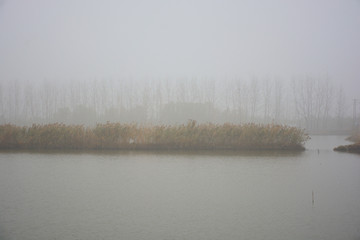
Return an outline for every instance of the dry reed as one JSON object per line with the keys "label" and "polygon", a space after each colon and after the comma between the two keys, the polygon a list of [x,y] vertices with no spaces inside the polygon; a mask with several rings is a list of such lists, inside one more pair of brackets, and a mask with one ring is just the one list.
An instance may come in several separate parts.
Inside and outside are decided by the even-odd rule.
{"label": "dry reed", "polygon": [[136,124],[126,124],[114,123],[98,124],[92,128],[85,127],[82,125],[67,125],[59,123],[40,125],[35,124],[30,127],[22,127],[9,124],[4,125],[0,125],[0,149],[57,149],[61,150],[70,149],[123,149],[130,150],[134,149],[163,150],[198,150],[202,149],[215,150],[304,150],[303,144],[309,137],[302,129],[281,125],[270,124],[266,125],[255,124],[251,123],[243,125],[237,125],[228,123],[220,125],[208,123],[206,124],[199,124],[191,120],[187,124],[179,125],[140,126]]}

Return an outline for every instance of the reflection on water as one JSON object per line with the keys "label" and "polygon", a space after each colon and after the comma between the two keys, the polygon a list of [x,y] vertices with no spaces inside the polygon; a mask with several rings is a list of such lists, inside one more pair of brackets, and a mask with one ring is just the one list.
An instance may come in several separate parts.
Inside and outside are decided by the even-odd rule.
{"label": "reflection on water", "polygon": [[35,153],[0,153],[0,239],[360,239],[360,159],[358,155],[333,152],[332,148],[339,144],[344,144],[344,137],[326,136],[328,137],[314,136],[306,146],[307,150],[303,152],[207,152],[105,152],[61,153],[57,152]]}
{"label": "reflection on water", "polygon": [[306,149],[311,150],[333,150],[333,148],[338,147],[336,146],[350,144],[350,142],[346,140],[347,136],[311,136],[311,140],[307,141],[305,145]]}

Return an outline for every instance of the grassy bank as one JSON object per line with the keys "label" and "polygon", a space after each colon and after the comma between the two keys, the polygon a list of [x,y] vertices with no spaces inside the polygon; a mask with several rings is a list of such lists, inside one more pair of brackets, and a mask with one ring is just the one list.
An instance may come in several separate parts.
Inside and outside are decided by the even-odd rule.
{"label": "grassy bank", "polygon": [[67,125],[58,123],[43,125],[33,125],[30,127],[22,127],[9,124],[4,125],[0,125],[0,149],[36,149],[41,150],[52,149],[56,150],[75,149],[94,149],[155,150],[227,150],[304,150],[303,144],[309,138],[302,129],[281,125],[269,125],[247,124],[243,125],[225,124],[221,125],[213,124],[198,124],[194,121],[190,121],[186,124],[169,126],[168,125],[154,126],[142,126],[135,124],[126,124],[114,123],[98,124],[92,128],[88,128],[81,125]]}
{"label": "grassy bank", "polygon": [[360,153],[360,142],[358,143],[357,143],[346,145],[342,145],[335,148],[334,147],[334,151],[345,152],[356,153]]}
{"label": "grassy bank", "polygon": [[355,153],[360,153],[360,130],[357,130],[353,135],[347,138],[347,140],[354,142],[354,144],[344,145],[339,146],[335,148],[334,147],[334,151],[346,152]]}

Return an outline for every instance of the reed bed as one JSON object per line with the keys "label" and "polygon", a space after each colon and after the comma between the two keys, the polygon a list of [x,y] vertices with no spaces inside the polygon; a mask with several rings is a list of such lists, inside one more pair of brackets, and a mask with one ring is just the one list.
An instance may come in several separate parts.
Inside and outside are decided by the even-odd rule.
{"label": "reed bed", "polygon": [[141,126],[136,124],[126,124],[114,123],[98,124],[92,128],[81,125],[67,125],[60,123],[41,125],[34,124],[30,127],[22,127],[10,124],[0,125],[0,149],[36,149],[40,150],[53,149],[55,150],[78,149],[86,150],[95,149],[154,150],[269,150],[303,150],[305,141],[309,138],[302,129],[281,125],[270,124],[266,125],[255,124],[251,123],[242,125],[237,125],[228,123],[220,125],[208,123],[206,124],[198,124],[194,121],[189,121],[187,124],[177,125]]}

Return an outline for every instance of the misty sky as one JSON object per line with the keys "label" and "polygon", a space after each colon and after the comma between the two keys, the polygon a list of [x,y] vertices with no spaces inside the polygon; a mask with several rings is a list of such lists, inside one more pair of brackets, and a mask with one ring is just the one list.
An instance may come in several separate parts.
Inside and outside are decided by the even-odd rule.
{"label": "misty sky", "polygon": [[16,79],[33,81],[40,80],[59,81],[65,79],[81,79],[133,77],[137,78],[178,77],[220,77],[277,76],[286,79],[300,75],[309,75],[315,77],[327,75],[335,82],[342,81],[345,87],[352,97],[359,97],[360,83],[360,0],[307,0],[295,1],[287,0],[249,1],[205,0],[200,1],[150,0],[114,1],[68,0],[0,0],[0,80]]}

